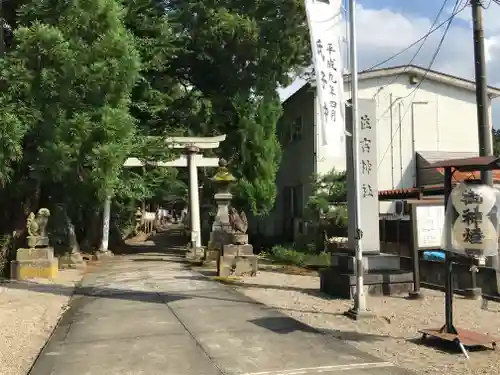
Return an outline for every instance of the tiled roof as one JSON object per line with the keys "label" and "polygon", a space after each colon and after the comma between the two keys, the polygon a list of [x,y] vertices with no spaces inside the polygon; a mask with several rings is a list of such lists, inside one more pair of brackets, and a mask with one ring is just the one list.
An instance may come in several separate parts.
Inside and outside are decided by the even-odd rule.
{"label": "tiled roof", "polygon": [[[418,188],[407,188],[403,189],[399,189],[379,190],[379,197],[401,196],[412,195],[418,194],[421,190]],[[463,172],[455,171],[453,174],[453,183],[463,182],[463,181],[480,178],[480,172]],[[430,185],[422,187],[425,192],[426,191],[439,190],[443,188],[443,185]],[[494,183],[500,183],[500,170],[492,170],[493,178]],[[444,175],[444,169],[440,168],[435,169],[441,174]]]}

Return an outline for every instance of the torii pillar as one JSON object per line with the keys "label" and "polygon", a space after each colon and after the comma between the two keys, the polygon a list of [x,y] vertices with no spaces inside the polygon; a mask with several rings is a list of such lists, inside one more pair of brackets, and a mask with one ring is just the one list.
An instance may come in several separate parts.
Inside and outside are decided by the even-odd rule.
{"label": "torii pillar", "polygon": [[191,243],[194,249],[201,247],[201,226],[200,211],[199,188],[198,174],[196,162],[196,156],[200,150],[196,145],[191,145],[186,147],[185,151],[187,156],[187,160],[189,177],[189,213],[190,219]]}

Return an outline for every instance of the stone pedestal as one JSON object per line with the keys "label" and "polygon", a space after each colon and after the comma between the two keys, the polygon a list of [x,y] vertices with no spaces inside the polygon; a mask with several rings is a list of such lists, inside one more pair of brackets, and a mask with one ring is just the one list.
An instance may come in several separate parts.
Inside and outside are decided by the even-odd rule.
{"label": "stone pedestal", "polygon": [[49,239],[48,237],[36,236],[27,236],[27,240],[28,248],[44,248],[49,246]]}
{"label": "stone pedestal", "polygon": [[257,274],[258,264],[258,257],[255,255],[243,255],[239,256],[224,256],[220,257],[218,268],[218,276],[227,278],[228,277],[254,276]]}
{"label": "stone pedestal", "polygon": [[[413,289],[413,272],[401,270],[400,257],[395,255],[382,253],[380,254],[367,254],[363,256],[364,270],[364,281],[365,293],[371,295],[390,295],[406,293]],[[356,281],[355,256],[351,253],[346,253],[342,254],[333,254],[331,260],[331,267],[324,269],[320,271],[320,290],[324,293],[339,298],[344,298],[349,299],[354,297],[356,293]]]}
{"label": "stone pedestal", "polygon": [[217,267],[218,276],[223,277],[227,277],[256,276],[258,269],[258,257],[253,254],[253,246],[248,244],[240,245],[233,244],[223,245],[222,255],[219,257]]}
{"label": "stone pedestal", "polygon": [[[380,253],[378,254],[363,254],[364,272],[370,272],[383,271],[400,270],[401,266],[400,257],[396,255]],[[356,271],[356,262],[355,255],[351,253],[336,253],[331,255],[331,266],[337,268],[345,272],[351,273]]]}
{"label": "stone pedestal", "polygon": [[54,250],[50,247],[46,247],[44,248],[38,248],[18,249],[16,253],[16,260],[11,262],[11,278],[18,280],[26,280],[38,278],[53,279],[57,276],[58,270],[58,260],[54,256]]}

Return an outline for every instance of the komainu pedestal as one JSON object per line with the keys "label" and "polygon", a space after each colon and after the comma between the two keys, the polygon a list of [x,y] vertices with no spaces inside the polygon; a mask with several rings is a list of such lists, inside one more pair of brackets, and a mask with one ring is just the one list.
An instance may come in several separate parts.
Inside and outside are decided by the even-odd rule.
{"label": "komainu pedestal", "polygon": [[19,280],[24,280],[40,278],[51,279],[56,278],[58,271],[58,260],[54,256],[54,249],[49,246],[49,240],[46,229],[50,213],[49,209],[41,208],[36,215],[32,213],[28,216],[27,225],[28,234],[27,241],[28,248],[21,248],[16,250],[16,260],[11,262],[11,278]]}
{"label": "komainu pedestal", "polygon": [[58,273],[58,260],[54,256],[54,250],[50,247],[43,248],[21,248],[16,250],[16,260],[11,262],[11,278],[18,280],[26,280],[39,278],[48,279],[54,279]]}
{"label": "komainu pedestal", "polygon": [[258,268],[258,257],[253,252],[253,246],[249,244],[229,244],[223,246],[222,255],[219,260],[218,273],[220,277],[245,276],[256,276]]}

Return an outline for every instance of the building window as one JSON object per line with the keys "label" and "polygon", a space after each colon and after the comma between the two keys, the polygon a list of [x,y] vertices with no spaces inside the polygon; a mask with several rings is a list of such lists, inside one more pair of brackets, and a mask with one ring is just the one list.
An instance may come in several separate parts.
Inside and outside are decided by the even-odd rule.
{"label": "building window", "polygon": [[287,122],[282,126],[280,137],[281,139],[281,144],[284,146],[288,145],[290,142],[291,135],[290,134],[290,127]]}
{"label": "building window", "polygon": [[288,186],[283,189],[283,193],[284,213],[285,217],[290,218],[303,218],[304,207],[303,186],[304,185],[300,184],[292,187]]}
{"label": "building window", "polygon": [[292,189],[293,205],[293,217],[298,218],[302,218],[303,216],[304,206],[303,185],[301,184],[296,186],[295,185]]}
{"label": "building window", "polygon": [[279,132],[278,130],[281,145],[286,146],[291,143],[297,142],[302,140],[303,134],[303,125],[302,116],[298,116],[291,122],[286,122],[284,121],[279,124]]}
{"label": "building window", "polygon": [[296,142],[301,140],[303,135],[303,125],[302,116],[298,116],[300,117],[295,118],[291,125],[291,137],[290,141],[292,142]]}

